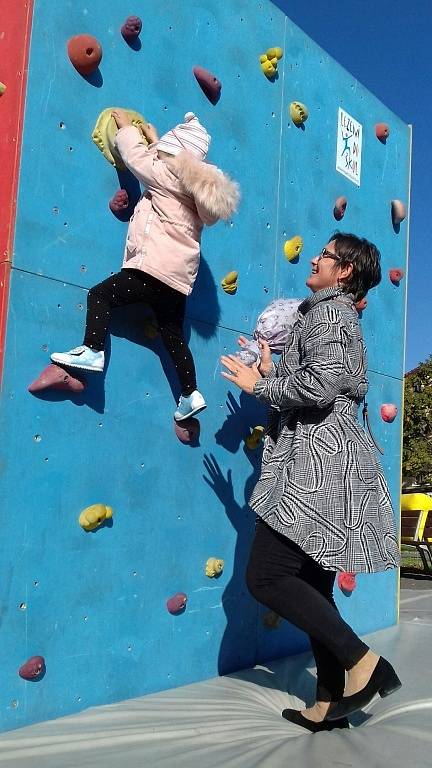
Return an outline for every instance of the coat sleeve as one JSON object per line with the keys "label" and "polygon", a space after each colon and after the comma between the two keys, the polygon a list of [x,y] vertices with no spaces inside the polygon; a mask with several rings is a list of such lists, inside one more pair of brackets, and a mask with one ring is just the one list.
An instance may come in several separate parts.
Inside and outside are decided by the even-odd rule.
{"label": "coat sleeve", "polygon": [[128,125],[120,129],[116,135],[115,144],[126,166],[134,175],[137,179],[147,186],[152,185],[154,181],[153,171],[154,145],[147,146],[144,141],[141,133],[138,128],[132,125]]}
{"label": "coat sleeve", "polygon": [[347,391],[346,371],[348,350],[350,342],[350,331],[340,311],[325,301],[307,314],[300,341],[303,347],[303,359],[300,367],[289,376],[261,379],[254,385],[254,394],[260,400],[281,409],[303,407],[326,408],[340,395]]}

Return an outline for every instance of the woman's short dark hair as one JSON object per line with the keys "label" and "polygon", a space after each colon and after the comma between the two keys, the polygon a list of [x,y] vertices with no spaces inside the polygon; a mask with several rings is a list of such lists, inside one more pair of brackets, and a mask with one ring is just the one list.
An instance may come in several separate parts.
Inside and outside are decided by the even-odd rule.
{"label": "woman's short dark hair", "polygon": [[360,238],[352,234],[335,232],[329,240],[335,244],[335,254],[340,258],[335,263],[335,270],[348,264],[352,264],[353,268],[351,275],[342,281],[344,292],[353,294],[355,303],[364,298],[369,290],[379,284],[381,280],[380,252],[374,244],[364,238]]}

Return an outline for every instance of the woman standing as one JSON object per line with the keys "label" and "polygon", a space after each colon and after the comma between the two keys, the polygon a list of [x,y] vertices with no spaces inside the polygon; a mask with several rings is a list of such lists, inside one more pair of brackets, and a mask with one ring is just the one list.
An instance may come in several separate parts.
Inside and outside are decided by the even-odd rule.
{"label": "woman standing", "polygon": [[312,293],[299,307],[298,319],[277,368],[272,362],[269,346],[262,341],[260,366],[247,367],[233,354],[220,359],[229,372],[221,375],[270,406],[261,474],[249,503],[259,517],[247,571],[248,588],[255,598],[308,634],[317,665],[316,701],[313,706],[301,711],[285,709],[282,716],[314,732],[349,726],[346,715],[366,705],[378,691],[384,697],[402,685],[390,663],[369,649],[341,618],[332,595],[336,572],[371,573],[399,566],[399,551],[389,491],[369,437],[357,420],[358,408],[368,389],[366,352],[355,306],[381,279],[380,253],[372,243],[352,235],[337,233],[312,262],[312,271],[306,282]]}

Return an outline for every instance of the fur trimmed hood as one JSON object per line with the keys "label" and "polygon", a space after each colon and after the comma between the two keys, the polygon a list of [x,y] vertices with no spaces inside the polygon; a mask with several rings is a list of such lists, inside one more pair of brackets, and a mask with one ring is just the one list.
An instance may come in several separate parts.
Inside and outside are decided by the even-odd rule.
{"label": "fur trimmed hood", "polygon": [[181,152],[175,157],[166,159],[165,162],[170,171],[177,177],[187,194],[193,197],[198,205],[207,211],[210,216],[220,219],[227,220],[236,212],[240,198],[240,192],[239,185],[215,166],[199,160],[187,152]]}

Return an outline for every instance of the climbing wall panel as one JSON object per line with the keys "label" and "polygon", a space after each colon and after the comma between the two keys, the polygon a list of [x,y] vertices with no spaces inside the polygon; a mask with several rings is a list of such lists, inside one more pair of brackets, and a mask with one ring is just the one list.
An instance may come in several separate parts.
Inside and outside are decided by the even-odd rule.
{"label": "climbing wall panel", "polygon": [[[406,269],[407,221],[397,233],[391,225],[390,200],[408,200],[409,136],[407,127],[268,2],[184,0],[180,15],[177,2],[169,0],[142,17],[141,46],[129,47],[119,32],[128,10],[120,0],[53,3],[37,0],[34,9],[1,414],[3,495],[5,510],[2,588],[4,672],[0,725],[5,729],[231,671],[307,647],[304,635],[285,623],[273,630],[262,624],[265,613],[246,592],[244,574],[255,521],[247,503],[259,470],[260,452],[247,450],[243,439],[266,417],[260,405],[228,386],[220,376],[219,354],[235,350],[238,333],[251,333],[260,310],[275,296],[303,296],[310,261],[336,227],[374,239],[382,252],[383,281],[370,295],[362,320],[368,345],[371,371],[370,412],[394,501],[398,505],[405,281],[395,288],[386,277],[391,266]],[[208,408],[200,417],[201,432],[198,444],[186,447],[175,438],[172,416],[178,392],[172,369],[158,342],[145,338],[142,309],[132,308],[117,314],[113,323],[106,376],[89,376],[82,394],[48,391],[36,397],[25,388],[49,362],[49,354],[81,343],[87,289],[120,267],[126,227],[113,216],[107,205],[119,185],[117,174],[90,140],[98,114],[109,105],[136,108],[163,133],[194,110],[213,137],[209,158],[239,181],[243,195],[239,212],[231,221],[204,231],[201,270],[187,309],[187,329]],[[349,598],[337,590],[336,598],[346,618],[362,633],[397,621],[396,572],[357,577],[357,588]],[[360,188],[335,170],[339,106],[363,125],[362,175]],[[72,67],[66,52],[67,39],[79,33],[92,33],[104,48],[100,69],[85,79]],[[85,532],[78,524],[79,513],[94,502],[112,506],[113,519],[94,532]],[[194,65],[206,67],[222,81],[221,98],[215,106],[208,101],[191,73]],[[260,70],[259,55],[276,44],[285,50],[273,83]],[[33,655],[44,655],[47,673],[38,681],[24,682],[16,670]],[[297,263],[288,263],[283,252],[284,242],[297,234],[304,238],[304,248]],[[307,105],[310,115],[303,128],[293,125],[287,108],[295,99]],[[165,602],[180,591],[189,597],[183,614],[170,615]],[[231,296],[221,291],[220,280],[232,269],[239,272],[238,291]],[[217,580],[204,575],[208,557],[222,558],[226,565]],[[344,220],[337,226],[333,214],[334,200],[342,194],[349,200]],[[391,425],[379,417],[382,402],[396,403],[400,413]],[[374,125],[382,120],[392,125],[386,145],[376,139]]]}

